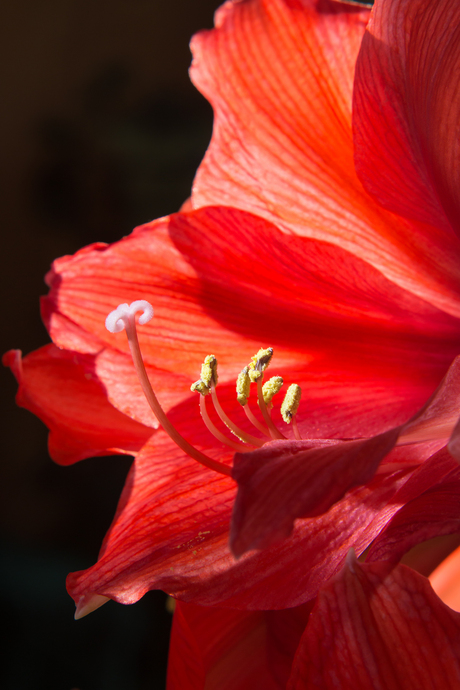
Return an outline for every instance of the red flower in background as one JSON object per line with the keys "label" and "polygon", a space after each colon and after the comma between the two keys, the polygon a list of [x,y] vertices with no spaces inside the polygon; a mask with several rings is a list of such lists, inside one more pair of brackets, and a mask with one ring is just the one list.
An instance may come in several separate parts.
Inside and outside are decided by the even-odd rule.
{"label": "red flower in background", "polygon": [[[96,566],[69,576],[68,587],[81,616],[109,598],[131,604],[151,588],[160,588],[187,602],[254,610],[293,608],[313,599],[327,579],[338,573],[351,546],[360,554],[376,539],[368,559],[396,561],[411,545],[436,534],[458,531],[457,507],[459,468],[445,446],[459,415],[458,363],[460,324],[458,210],[458,156],[459,4],[441,0],[435,6],[426,0],[378,0],[367,33],[368,9],[326,0],[250,0],[223,5],[216,18],[216,29],[195,36],[192,78],[215,108],[214,136],[194,184],[191,210],[144,225],[113,246],[94,245],[56,261],[48,277],[51,292],[43,301],[43,316],[54,343],[21,360],[12,353],[6,356],[20,383],[18,402],[39,415],[50,427],[50,453],[63,465],[91,456],[116,452],[137,454]],[[304,440],[275,441],[254,452],[237,455],[234,474],[240,485],[234,521],[234,549],[239,555],[252,547],[270,547],[235,560],[228,546],[228,527],[236,490],[233,480],[201,467],[179,450],[153,420],[134,372],[125,337],[106,332],[104,318],[120,302],[147,299],[155,306],[155,320],[139,329],[147,372],[172,422],[184,436],[215,459],[230,464],[232,453],[213,447],[188,388],[204,355],[214,352],[220,364],[220,398],[236,418],[239,413],[233,379],[261,344],[275,348],[277,372],[301,385],[305,393],[297,425]],[[436,396],[411,425],[406,425],[447,374]],[[362,571],[387,582],[375,564]],[[450,450],[457,456],[455,433]]]}

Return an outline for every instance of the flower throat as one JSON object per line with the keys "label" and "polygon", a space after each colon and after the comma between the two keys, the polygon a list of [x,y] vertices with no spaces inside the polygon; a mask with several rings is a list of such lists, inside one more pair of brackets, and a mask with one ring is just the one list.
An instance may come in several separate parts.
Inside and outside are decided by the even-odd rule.
{"label": "flower throat", "polygon": [[[260,349],[238,376],[236,385],[237,399],[252,425],[262,434],[263,438],[255,436],[239,428],[227,415],[220,404],[216,390],[218,379],[216,358],[213,354],[206,357],[202,366],[200,379],[191,385],[191,390],[200,393],[200,410],[203,421],[211,433],[221,442],[239,452],[244,452],[263,446],[267,441],[286,438],[272,421],[271,414],[274,395],[279,392],[283,384],[283,379],[276,375],[263,384],[264,373],[273,356],[273,348]],[[201,464],[219,473],[231,476],[231,467],[212,459],[191,445],[172,425],[161,406],[150,383],[141,354],[136,325],[136,313],[142,312],[138,319],[140,326],[148,323],[153,317],[153,307],[146,300],[137,300],[129,305],[125,303],[120,305],[108,315],[105,324],[108,331],[114,334],[125,329],[135,369],[148,403],[158,421],[169,436],[185,453]],[[296,419],[296,415],[301,395],[301,388],[296,384],[292,384],[288,389],[280,410],[282,417],[287,424],[291,423],[295,438],[301,440]],[[228,437],[218,430],[210,418],[207,410],[206,401],[209,395],[220,419],[238,440]],[[258,404],[265,423],[260,422],[249,407],[248,401],[251,383],[256,384]]]}

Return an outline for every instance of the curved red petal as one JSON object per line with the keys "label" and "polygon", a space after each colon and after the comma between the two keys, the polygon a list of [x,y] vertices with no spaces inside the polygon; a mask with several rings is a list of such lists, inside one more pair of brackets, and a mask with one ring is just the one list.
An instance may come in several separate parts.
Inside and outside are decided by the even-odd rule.
{"label": "curved red petal", "polygon": [[431,224],[449,245],[456,244],[449,237],[452,228],[460,234],[460,189],[458,121],[460,116],[460,5],[449,0],[395,0],[391,2],[376,2],[357,63],[354,96],[354,120],[355,158],[358,173],[365,187],[380,203],[393,212]]}
{"label": "curved red petal", "polygon": [[227,2],[216,14],[216,29],[195,35],[191,45],[194,57],[191,69],[191,80],[210,101],[215,111],[214,131],[210,146],[195,180],[192,198],[194,207],[215,204],[240,207],[267,217],[267,210],[272,209],[269,217],[296,223],[306,207],[321,225],[349,205],[349,190],[354,184],[351,131],[351,101],[354,65],[369,13],[369,9],[322,0],[319,11],[314,0],[253,0],[243,3]]}
{"label": "curved red petal", "polygon": [[316,441],[274,441],[251,453],[235,453],[232,477],[238,482],[238,492],[233,511],[230,544],[234,554],[239,557],[248,550],[267,547],[287,537],[292,531],[295,518],[316,516],[324,513],[352,487],[365,483],[371,479],[380,463],[395,445],[400,429],[395,429],[370,439],[346,442]]}
{"label": "curved red petal", "polygon": [[[104,542],[98,562],[92,568],[68,576],[68,590],[81,610],[97,593],[126,604],[135,602],[151,589],[161,589],[180,599],[200,604],[241,609],[277,609],[296,606],[313,598],[324,581],[337,572],[352,545],[360,554],[377,535],[401,505],[393,502],[393,495],[406,479],[400,471],[377,476],[367,486],[354,489],[322,516],[298,521],[293,534],[279,545],[246,555],[236,562],[228,547],[228,530],[236,486],[229,478],[214,474],[187,458],[160,431],[136,458],[126,484],[114,521]],[[180,430],[188,438],[188,431],[199,426],[191,410],[188,427]]]}
{"label": "curved red petal", "polygon": [[270,672],[267,654],[267,626],[264,612],[246,612],[189,604],[177,601],[175,608],[169,655],[167,690],[181,690],[185,688],[193,690],[250,690],[259,687],[269,690],[276,690],[280,687]]}
{"label": "curved red petal", "polygon": [[447,451],[443,449],[418,469],[395,497],[395,501],[403,504],[371,546],[367,558],[368,562],[389,559],[396,563],[412,547],[435,536],[451,534],[460,531],[460,518],[458,508],[460,496],[460,470]]}
{"label": "curved red petal", "polygon": [[431,690],[435,688],[455,688],[460,686],[460,615],[443,604],[433,591],[427,579],[406,567],[400,565],[391,570],[386,563],[363,565],[350,559],[339,576],[321,590],[295,657],[288,690],[334,690],[338,687],[365,690],[373,688],[390,688],[394,690]]}
{"label": "curved red petal", "polygon": [[439,439],[447,439],[454,434],[452,442],[454,447],[456,440],[455,431],[459,419],[460,407],[460,357],[456,357],[434,393],[421,409],[407,423],[403,425],[399,442],[403,443]]}
{"label": "curved red petal", "polygon": [[[455,315],[459,315],[460,282],[457,269],[460,258],[460,243],[439,229],[398,218],[377,205],[362,187],[354,168],[350,105],[355,62],[368,15],[368,9],[325,0],[252,0],[244,2],[227,2],[216,16],[216,29],[198,34],[191,43],[194,56],[191,72],[192,79],[212,104],[215,115],[214,130],[210,146],[196,177],[192,199],[195,208],[213,204],[220,204],[250,211],[273,222],[284,231],[329,241],[368,261],[392,281]],[[374,133],[372,122],[367,131]]]}
{"label": "curved red petal", "polygon": [[134,453],[140,450],[152,433],[152,429],[130,419],[115,409],[109,402],[103,387],[95,375],[93,358],[76,353],[60,350],[53,345],[48,345],[28,355],[22,361],[20,351],[11,351],[4,356],[3,363],[10,366],[18,381],[19,387],[16,402],[35,414],[49,427],[49,453],[58,464],[68,465],[87,457],[120,453]]}

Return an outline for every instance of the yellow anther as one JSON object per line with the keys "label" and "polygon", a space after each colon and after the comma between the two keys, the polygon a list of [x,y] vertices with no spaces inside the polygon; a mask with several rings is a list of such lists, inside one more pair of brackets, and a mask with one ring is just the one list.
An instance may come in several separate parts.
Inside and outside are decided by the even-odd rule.
{"label": "yellow anther", "polygon": [[281,414],[284,421],[289,424],[296,413],[300,402],[301,396],[301,390],[300,386],[296,384],[289,385],[289,387],[283,402],[281,406]]}
{"label": "yellow anther", "polygon": [[251,381],[248,372],[248,367],[245,367],[238,376],[236,384],[237,400],[243,407],[246,405],[249,395],[250,391],[250,387]]}
{"label": "yellow anther", "polygon": [[273,355],[273,348],[261,348],[253,358],[248,366],[248,373],[250,378],[252,382],[256,382],[260,378],[267,367],[268,366]]}
{"label": "yellow anther", "polygon": [[208,355],[205,359],[203,364],[201,368],[201,379],[208,389],[213,383],[215,387],[218,381],[217,368],[217,358],[213,355]]}
{"label": "yellow anther", "polygon": [[263,398],[266,405],[270,407],[272,400],[273,396],[278,393],[283,385],[283,381],[282,377],[278,376],[274,376],[265,383],[262,388]]}
{"label": "yellow anther", "polygon": [[191,388],[190,388],[192,392],[198,391],[202,396],[210,394],[210,390],[202,380],[200,379],[191,385]]}

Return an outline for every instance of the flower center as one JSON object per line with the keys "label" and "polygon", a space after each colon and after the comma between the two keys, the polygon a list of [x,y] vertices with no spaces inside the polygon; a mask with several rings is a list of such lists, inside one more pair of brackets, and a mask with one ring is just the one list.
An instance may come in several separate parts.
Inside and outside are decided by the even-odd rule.
{"label": "flower center", "polygon": [[[283,385],[283,379],[276,375],[263,384],[264,373],[273,356],[273,348],[259,350],[248,365],[239,374],[236,385],[237,398],[251,424],[262,434],[263,438],[254,436],[238,427],[227,415],[220,404],[216,390],[218,379],[216,358],[213,354],[206,357],[202,366],[200,379],[191,385],[191,390],[200,393],[200,410],[202,418],[209,431],[221,442],[239,452],[245,452],[264,445],[268,440],[286,438],[272,421],[273,396],[278,393]],[[136,325],[136,313],[142,312],[138,319],[139,324],[144,325],[153,318],[153,308],[146,300],[138,300],[129,305],[125,303],[120,305],[108,315],[105,323],[107,330],[113,333],[126,331],[133,362],[145,396],[151,409],[158,421],[174,442],[187,454],[201,464],[224,475],[231,476],[231,468],[209,457],[190,444],[177,430],[168,419],[157,398],[147,375],[140,349]],[[285,423],[291,423],[295,438],[301,440],[296,417],[302,391],[297,384],[292,384],[288,389],[280,410]],[[239,441],[229,438],[218,429],[209,417],[205,401],[209,395],[219,418]],[[250,384],[256,384],[258,405],[265,424],[258,420],[249,406]]]}

